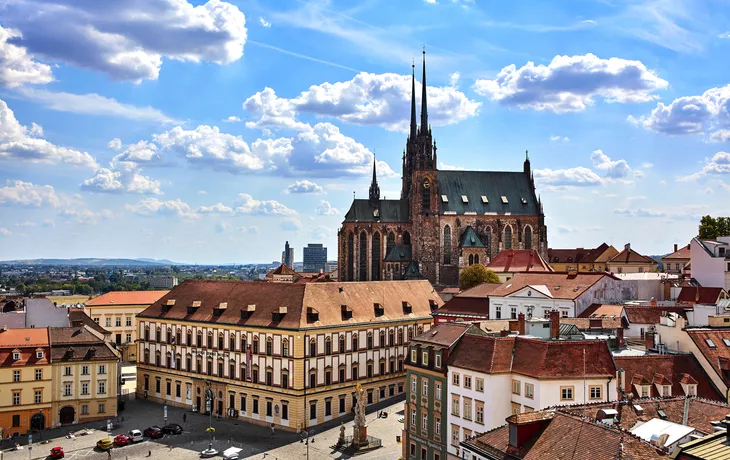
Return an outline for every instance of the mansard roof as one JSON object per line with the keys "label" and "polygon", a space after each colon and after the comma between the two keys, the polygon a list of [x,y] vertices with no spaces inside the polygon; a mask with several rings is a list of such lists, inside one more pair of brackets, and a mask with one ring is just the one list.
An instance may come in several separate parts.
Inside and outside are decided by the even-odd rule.
{"label": "mansard roof", "polygon": [[[535,216],[539,215],[538,203],[529,176],[523,172],[483,171],[467,171],[447,170],[438,172],[438,189],[440,208],[440,214],[451,214],[462,215],[468,212],[478,215],[494,215]],[[466,203],[461,197],[467,197]],[[442,200],[445,195],[448,201]],[[486,204],[481,196],[486,198]],[[502,198],[506,197],[506,204]]]}
{"label": "mansard roof", "polygon": [[[379,200],[379,204],[377,208],[373,207],[368,199],[355,199],[345,216],[344,222],[398,222],[405,223],[409,222],[409,204],[407,200]],[[373,212],[377,209],[377,215]]]}

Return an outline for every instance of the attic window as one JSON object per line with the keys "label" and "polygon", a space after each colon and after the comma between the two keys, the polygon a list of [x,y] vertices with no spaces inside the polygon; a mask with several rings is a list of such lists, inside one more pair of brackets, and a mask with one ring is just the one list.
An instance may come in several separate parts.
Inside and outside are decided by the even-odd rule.
{"label": "attic window", "polygon": [[376,317],[379,317],[384,315],[384,306],[378,303],[374,303],[374,312]]}
{"label": "attic window", "polygon": [[468,197],[466,195],[462,195],[461,198],[463,203],[469,203]]}
{"label": "attic window", "polygon": [[13,360],[15,361],[20,360],[20,352],[14,351],[13,354]]}
{"label": "attic window", "polygon": [[403,312],[406,314],[408,314],[412,313],[412,308],[411,304],[406,301],[403,301],[402,304]]}
{"label": "attic window", "polygon": [[309,323],[313,323],[319,321],[319,312],[315,309],[311,307],[307,307],[307,322]]}
{"label": "attic window", "polygon": [[447,195],[441,195],[441,198],[442,202],[447,203],[448,203],[448,199]]}
{"label": "attic window", "polygon": [[483,204],[488,204],[489,202],[488,198],[486,197],[488,196],[482,195],[481,196],[481,200]]}
{"label": "attic window", "polygon": [[284,317],[288,311],[288,308],[285,306],[281,306],[277,310],[272,312],[272,321],[275,322],[280,322]]}
{"label": "attic window", "polygon": [[643,415],[644,411],[643,407],[639,405],[633,405],[633,407],[637,415]]}
{"label": "attic window", "polygon": [[503,195],[501,196],[501,200],[503,204],[507,204],[509,203],[507,197]]}
{"label": "attic window", "polygon": [[709,347],[714,349],[716,346],[714,342],[710,339],[708,338],[704,340],[708,346]]}
{"label": "attic window", "polygon": [[667,417],[667,416],[666,412],[662,409],[658,409],[657,411],[657,415],[662,419],[666,419]]}
{"label": "attic window", "polygon": [[241,310],[240,315],[241,315],[241,319],[249,319],[255,311],[257,305],[253,304],[249,304],[246,308]]}
{"label": "attic window", "polygon": [[166,305],[172,307],[170,306],[174,306],[176,301],[173,299],[169,299],[168,301],[167,299]]}
{"label": "attic window", "polygon": [[722,340],[725,345],[725,346],[730,347],[730,339],[724,338]]}
{"label": "attic window", "polygon": [[343,321],[347,320],[352,319],[352,315],[353,313],[351,309],[345,305],[341,305],[341,311],[342,319]]}
{"label": "attic window", "polygon": [[221,302],[218,307],[213,309],[213,315],[216,316],[221,316],[223,312],[225,312],[227,308],[227,302]]}
{"label": "attic window", "polygon": [[524,205],[528,204],[527,203],[527,199],[523,197],[521,199],[521,203]]}
{"label": "attic window", "polygon": [[192,307],[199,308],[201,306],[202,302],[200,301],[193,301],[192,303]]}
{"label": "attic window", "polygon": [[44,356],[44,352],[42,350],[38,350],[37,352],[36,350],[36,358],[38,359],[42,359]]}
{"label": "attic window", "polygon": [[[192,314],[196,312],[198,310],[200,302],[196,302],[198,301],[194,302],[193,301],[193,305],[187,307],[187,312],[188,314]],[[197,303],[198,303],[198,305],[194,305]]]}
{"label": "attic window", "polygon": [[433,311],[435,311],[438,307],[438,305],[435,300],[431,299],[429,301],[430,310]]}

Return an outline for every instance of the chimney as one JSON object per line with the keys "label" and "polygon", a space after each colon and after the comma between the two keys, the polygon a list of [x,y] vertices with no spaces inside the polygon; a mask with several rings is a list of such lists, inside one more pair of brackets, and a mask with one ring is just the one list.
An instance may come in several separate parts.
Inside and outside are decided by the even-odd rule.
{"label": "chimney", "polygon": [[631,247],[630,248],[630,243],[626,243],[625,245],[625,249],[628,253],[630,251]]}
{"label": "chimney", "polygon": [[500,333],[500,337],[507,337],[509,335],[509,331],[507,330],[501,330]]}
{"label": "chimney", "polygon": [[645,346],[646,350],[652,349],[655,348],[655,341],[654,332],[646,332],[645,335]]}
{"label": "chimney", "polygon": [[524,313],[519,313],[518,316],[518,334],[522,336],[526,335],[525,328],[526,328],[525,321],[525,317]]}
{"label": "chimney", "polygon": [[623,327],[619,326],[616,330],[616,347],[620,349],[620,348],[624,348],[625,344],[624,337],[624,332]]}
{"label": "chimney", "polygon": [[677,252],[678,248],[678,245],[676,244],[674,244],[674,251],[672,252]]}
{"label": "chimney", "polygon": [[550,313],[550,320],[551,334],[550,339],[558,339],[560,335],[560,313],[556,310],[551,310]]}

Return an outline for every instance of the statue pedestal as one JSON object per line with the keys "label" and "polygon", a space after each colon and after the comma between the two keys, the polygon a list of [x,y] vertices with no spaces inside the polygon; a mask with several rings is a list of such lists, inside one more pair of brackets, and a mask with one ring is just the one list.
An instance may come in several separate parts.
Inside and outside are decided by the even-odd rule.
{"label": "statue pedestal", "polygon": [[368,445],[367,432],[367,426],[363,426],[359,427],[355,427],[356,430],[358,430],[358,437],[357,435],[358,442],[356,446],[354,447],[358,448],[363,447]]}

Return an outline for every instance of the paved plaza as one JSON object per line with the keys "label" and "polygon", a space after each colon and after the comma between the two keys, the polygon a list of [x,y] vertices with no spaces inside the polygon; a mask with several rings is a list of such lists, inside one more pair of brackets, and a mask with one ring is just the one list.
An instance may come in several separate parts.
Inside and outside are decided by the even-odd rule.
{"label": "paved plaza", "polygon": [[[213,416],[213,425],[216,429],[213,447],[221,451],[231,446],[243,448],[243,458],[266,458],[274,460],[302,460],[307,458],[307,446],[301,442],[299,434],[277,430],[273,437],[269,428],[230,419],[217,419]],[[186,460],[198,459],[200,450],[207,448],[209,436],[205,431],[210,417],[173,407],[168,407],[168,423],[180,423],[186,431],[181,435],[169,435],[157,440],[149,440],[133,445],[114,448],[111,452],[111,459],[135,460],[144,458]],[[3,460],[13,460],[46,459],[52,446],[62,445],[66,453],[66,459],[103,460],[108,459],[108,454],[95,449],[96,442],[107,436],[103,422],[82,424],[36,433],[33,437],[32,449],[28,450],[27,437],[21,437],[22,450],[12,451],[4,449]],[[401,444],[396,442],[396,436],[400,436],[403,424],[401,423],[403,404],[402,400],[389,406],[372,406],[367,414],[368,434],[381,439],[383,447],[356,457],[366,460],[395,460],[401,456]],[[116,422],[117,427],[111,431],[112,436],[134,429],[143,430],[152,424],[163,425],[163,406],[143,400],[133,400],[128,402]],[[309,459],[344,459],[349,457],[332,449],[338,439],[340,428],[336,421],[315,429],[314,442],[309,444]],[[88,428],[92,433],[68,439],[65,435],[72,431],[77,432]],[[346,436],[352,436],[352,416],[345,418]],[[388,412],[388,418],[378,418],[378,411]],[[183,413],[187,419],[183,423]]]}

